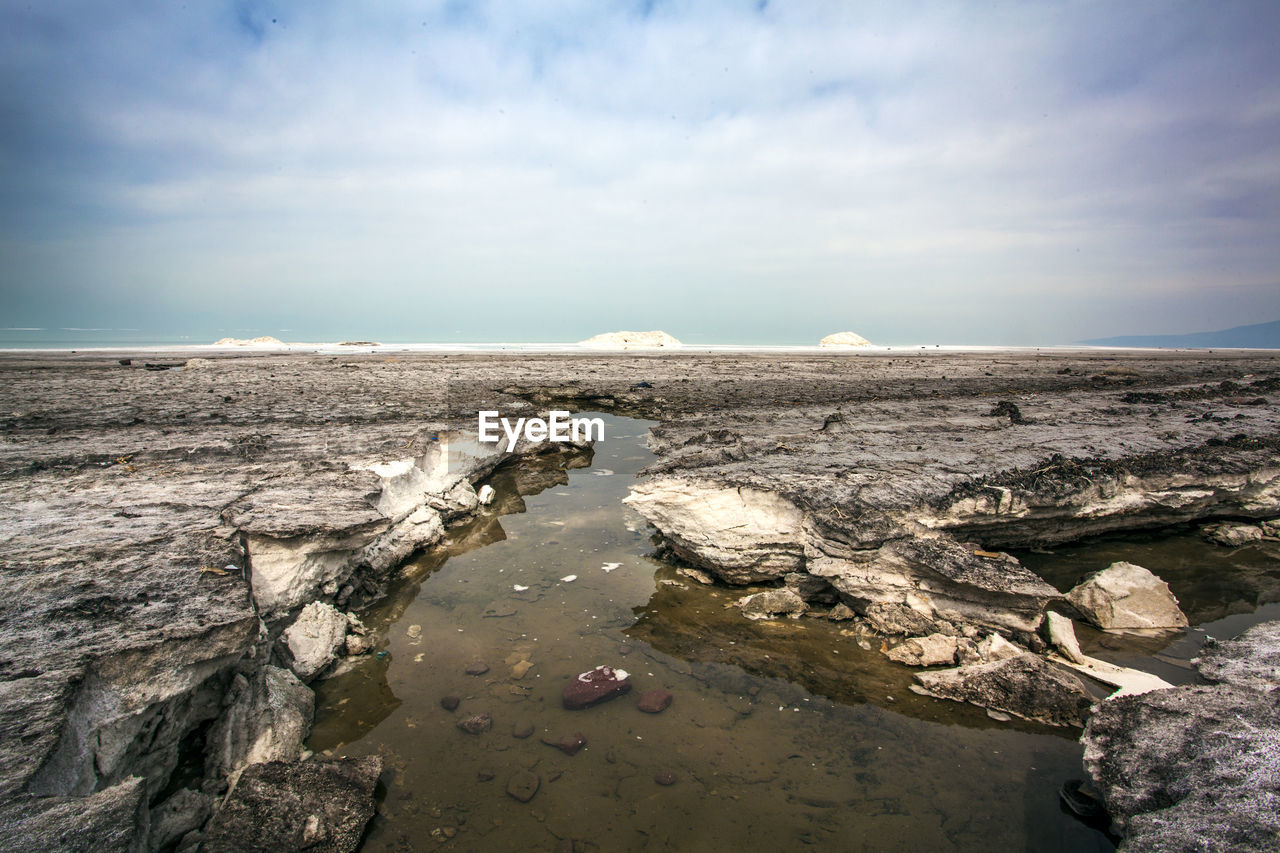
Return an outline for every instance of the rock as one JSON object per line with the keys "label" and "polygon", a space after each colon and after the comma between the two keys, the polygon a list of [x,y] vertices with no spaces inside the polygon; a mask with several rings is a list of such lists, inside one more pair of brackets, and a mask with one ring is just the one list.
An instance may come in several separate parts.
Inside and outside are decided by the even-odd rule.
{"label": "rock", "polygon": [[[870,621],[876,622],[875,605],[881,605],[881,613],[892,607],[898,616],[910,618],[912,624],[887,627],[912,629],[901,632],[914,636],[946,632],[939,623],[965,624],[992,630],[1018,634],[1033,633],[1047,604],[1062,597],[1056,590],[1011,557],[988,558],[944,535],[922,534],[888,541],[873,550],[849,556],[830,556],[818,551],[806,560],[807,571],[825,578],[840,593],[842,600],[867,603],[862,608]],[[812,549],[834,547],[810,542]],[[905,611],[914,610],[923,620]]]}
{"label": "rock", "polygon": [[1001,635],[993,632],[978,642],[977,651],[983,662],[992,662],[1015,657],[1026,652],[1026,649],[1008,641]]}
{"label": "rock", "polygon": [[661,479],[635,485],[623,502],[637,511],[662,531],[667,545],[681,558],[712,573],[730,584],[744,584],[776,579],[803,567],[802,513],[790,502],[773,493],[757,489],[722,488],[684,480]]}
{"label": "rock", "polygon": [[514,679],[522,679],[529,669],[535,665],[527,659],[523,659],[517,661],[511,665],[511,674]]}
{"label": "rock", "polygon": [[670,706],[673,700],[673,694],[663,689],[653,689],[641,694],[637,703],[637,708],[642,712],[654,714],[662,712]]}
{"label": "rock", "polygon": [[521,739],[525,739],[529,737],[534,733],[535,729],[534,725],[530,722],[526,721],[520,721],[514,724],[512,733],[514,738]]}
{"label": "rock", "polygon": [[507,782],[506,789],[508,795],[522,803],[529,802],[538,791],[541,781],[539,776],[527,770],[521,770],[512,775]]}
{"label": "rock", "polygon": [[1280,519],[1273,519],[1260,522],[1260,526],[1265,536],[1280,537]]}
{"label": "rock", "polygon": [[406,630],[406,637],[411,640],[419,640],[422,635],[422,628],[420,624],[410,624]]}
{"label": "rock", "polygon": [[849,331],[830,334],[822,338],[818,344],[822,347],[863,347],[872,346],[868,340],[857,334]]}
{"label": "rock", "polygon": [[575,733],[549,737],[543,737],[542,742],[547,745],[552,746],[570,756],[574,755],[588,743],[585,736],[580,733]]}
{"label": "rock", "polygon": [[1077,640],[1071,620],[1053,611],[1048,611],[1046,615],[1045,624],[1049,643],[1056,647],[1061,654],[1069,660],[1081,664],[1085,663],[1085,658]]}
{"label": "rock", "polygon": [[496,493],[493,487],[488,484],[484,484],[477,492],[477,500],[480,505],[487,506],[493,503]]}
{"label": "rock", "polygon": [[1280,621],[1271,621],[1254,626],[1233,640],[1222,641],[1211,638],[1206,640],[1198,657],[1191,661],[1206,681],[1250,688],[1264,692],[1276,690],[1280,685]]}
{"label": "rock", "polygon": [[893,661],[912,666],[927,666],[950,665],[956,663],[957,647],[957,638],[940,634],[933,634],[926,637],[910,638],[885,652],[886,656]]}
{"label": "rock", "polygon": [[677,776],[670,771],[660,771],[654,776],[654,780],[658,785],[667,786],[674,785],[678,780]]}
{"label": "rock", "polygon": [[1100,572],[1094,574],[1067,593],[1067,600],[1091,623],[1103,629],[1174,629],[1188,626],[1188,622],[1166,584],[1145,568],[1126,562],[1117,562]]}
{"label": "rock", "polygon": [[1238,547],[1261,540],[1264,534],[1263,529],[1257,525],[1228,522],[1222,522],[1205,526],[1201,531],[1207,539],[1218,544],[1230,547]]}
{"label": "rock", "polygon": [[744,616],[751,620],[770,618],[782,615],[792,618],[798,618],[808,609],[804,599],[789,589],[783,588],[758,593],[740,598],[737,603]]}
{"label": "rock", "polygon": [[682,346],[680,342],[672,336],[662,331],[635,332],[631,331],[620,331],[600,334],[580,342],[580,346],[596,348],[646,348],[675,347]]}
{"label": "rock", "polygon": [[484,662],[477,661],[470,664],[466,667],[465,671],[467,675],[476,676],[484,675],[490,671],[490,667]]}
{"label": "rock", "polygon": [[827,613],[827,618],[833,621],[847,621],[856,618],[856,613],[844,603],[838,603]]}
{"label": "rock", "polygon": [[802,572],[793,572],[784,575],[784,583],[787,589],[798,595],[808,604],[831,605],[837,603],[838,595],[836,591],[825,579]]}
{"label": "rock", "polygon": [[458,696],[452,694],[441,697],[440,704],[443,709],[449,711],[454,711],[459,707],[461,700]]}
{"label": "rock", "polygon": [[85,797],[32,797],[22,794],[0,805],[0,837],[4,849],[29,853],[138,853],[146,849],[148,826],[146,785],[141,778],[130,778],[118,784]]}
{"label": "rock", "polygon": [[563,689],[562,704],[566,710],[580,710],[626,693],[631,689],[628,672],[603,665],[578,675],[576,679]]}
{"label": "rock", "polygon": [[912,685],[913,691],[935,697],[971,703],[982,707],[1057,726],[1083,726],[1093,698],[1083,683],[1073,674],[1050,664],[1035,654],[1025,653],[1015,657],[988,663],[918,673],[914,676],[920,686]]}
{"label": "rock", "polygon": [[212,813],[214,800],[211,795],[184,788],[176,792],[150,812],[150,827],[148,850],[153,853],[172,846],[189,832],[203,826]]}
{"label": "rock", "polygon": [[1125,835],[1123,849],[1135,851],[1249,851],[1273,849],[1280,834],[1280,793],[1276,787],[1277,768],[1280,764],[1280,709],[1271,695],[1230,684],[1202,686],[1187,685],[1100,702],[1083,733],[1085,765],[1112,816],[1115,828]]}
{"label": "rock", "polygon": [[259,850],[304,850],[328,853],[350,853],[358,848],[365,826],[375,812],[374,792],[383,764],[378,755],[361,758],[330,761],[306,761],[294,764],[273,761],[248,768],[207,826],[200,847],[202,853],[242,853]]}
{"label": "rock", "polygon": [[888,636],[921,636],[940,632],[938,622],[930,616],[904,604],[889,602],[878,602],[867,606],[865,613],[866,621],[877,633]]}
{"label": "rock", "polygon": [[482,734],[491,730],[493,724],[492,715],[486,712],[482,712],[467,717],[458,721],[456,725],[461,730],[469,734],[474,735]]}
{"label": "rock", "polygon": [[283,632],[282,637],[292,657],[291,667],[301,680],[309,681],[331,664],[345,648],[348,621],[345,615],[330,605],[317,601],[305,606],[291,626]]}
{"label": "rock", "polygon": [[348,656],[357,656],[362,655],[374,650],[377,642],[377,637],[371,634],[358,634],[352,633],[347,635],[346,640],[346,652]]}
{"label": "rock", "polygon": [[266,664],[253,673],[252,680],[237,676],[228,692],[228,704],[206,734],[206,774],[216,778],[232,776],[244,766],[272,761],[295,762],[301,757],[304,742],[309,732],[314,712],[314,693],[290,671]]}
{"label": "rock", "polygon": [[689,578],[702,585],[710,586],[715,584],[715,579],[708,573],[699,569],[687,566],[681,566],[676,569],[678,575]]}

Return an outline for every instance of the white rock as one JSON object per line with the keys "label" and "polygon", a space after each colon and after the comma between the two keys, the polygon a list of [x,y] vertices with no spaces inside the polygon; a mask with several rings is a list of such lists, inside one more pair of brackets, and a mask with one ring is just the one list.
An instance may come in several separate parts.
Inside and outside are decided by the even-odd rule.
{"label": "white rock", "polygon": [[1144,568],[1127,562],[1117,562],[1100,572],[1096,573],[1066,594],[1067,599],[1093,624],[1104,629],[1170,629],[1186,627],[1188,622],[1166,583]]}
{"label": "white rock", "polygon": [[568,583],[575,582],[578,576],[571,574],[560,578],[561,582]]}
{"label": "white rock", "polygon": [[301,757],[314,712],[314,693],[287,670],[267,665],[261,668],[252,683],[238,675],[230,691],[231,702],[211,728],[205,745],[211,768],[217,775],[229,774],[251,764],[278,760],[292,763]]}
{"label": "white rock", "polygon": [[672,549],[685,560],[711,570],[729,583],[748,583],[777,578],[802,567],[804,559],[802,524],[803,514],[796,506],[774,493],[747,488],[727,488],[704,485],[694,481],[668,478],[646,482],[633,487],[624,503],[637,511],[662,531]]}
{"label": "white rock", "polygon": [[896,662],[914,666],[927,666],[950,665],[955,663],[958,645],[957,638],[941,634],[933,634],[926,637],[911,638],[892,648],[885,651],[885,655]]}
{"label": "white rock", "polygon": [[1257,525],[1228,522],[1223,522],[1206,526],[1202,531],[1206,537],[1215,543],[1230,547],[1238,547],[1253,542],[1261,540],[1264,535],[1263,529]]}
{"label": "white rock", "polygon": [[1026,652],[1025,649],[1009,641],[998,633],[992,633],[978,642],[977,647],[978,654],[984,662],[992,662],[1015,657]]}
{"label": "white rock", "polygon": [[491,504],[495,497],[496,493],[491,485],[485,484],[477,491],[477,499],[480,505],[486,506]]}
{"label": "white rock", "polygon": [[799,618],[807,609],[807,605],[802,598],[791,590],[783,588],[746,596],[738,600],[737,604],[747,618],[755,620],[783,615],[793,618]]}
{"label": "white rock", "polygon": [[310,680],[336,659],[344,647],[348,625],[347,617],[335,608],[323,602],[312,602],[303,609],[293,624],[283,632],[282,637],[292,656],[292,668],[303,681]]}
{"label": "white rock", "polygon": [[857,334],[849,331],[845,331],[829,335],[821,339],[820,346],[826,347],[847,346],[859,347],[872,346],[868,340]]}
{"label": "white rock", "polygon": [[656,330],[643,332],[621,331],[601,334],[580,342],[580,346],[600,348],[641,348],[672,347],[681,346],[681,342],[663,331]]}
{"label": "white rock", "polygon": [[1050,610],[1046,615],[1046,624],[1050,643],[1054,645],[1062,655],[1073,662],[1081,664],[1085,662],[1085,657],[1076,638],[1072,621],[1064,616]]}

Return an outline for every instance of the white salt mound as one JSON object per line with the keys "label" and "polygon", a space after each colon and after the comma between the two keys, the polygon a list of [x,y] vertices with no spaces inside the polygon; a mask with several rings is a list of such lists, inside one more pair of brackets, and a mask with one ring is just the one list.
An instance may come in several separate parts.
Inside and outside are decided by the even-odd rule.
{"label": "white salt mound", "polygon": [[263,345],[284,346],[281,341],[271,336],[261,336],[251,339],[242,339],[226,337],[218,340],[213,344],[216,346],[238,346]]}
{"label": "white salt mound", "polygon": [[681,342],[672,336],[659,330],[645,332],[621,331],[601,334],[580,342],[581,346],[604,348],[663,347],[681,346]]}
{"label": "white salt mound", "polygon": [[846,331],[829,335],[821,339],[819,345],[824,347],[843,346],[855,346],[860,347],[871,346],[871,342],[856,333]]}

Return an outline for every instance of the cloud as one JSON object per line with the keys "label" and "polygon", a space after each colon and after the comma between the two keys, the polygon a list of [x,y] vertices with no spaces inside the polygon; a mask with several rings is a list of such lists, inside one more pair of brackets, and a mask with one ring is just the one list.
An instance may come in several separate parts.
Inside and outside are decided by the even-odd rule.
{"label": "cloud", "polygon": [[[239,4],[184,9],[165,3],[0,11],[0,152],[4,298],[32,326],[70,304],[101,312],[146,301],[168,323],[233,301],[247,310],[317,322],[351,316],[352,304],[372,323],[391,310],[450,311],[482,337],[498,303],[518,322],[581,337],[642,311],[694,338],[708,328],[805,340],[833,323],[869,334],[993,340],[1016,326],[1040,342],[1161,329],[1120,327],[1115,305],[1162,301],[1181,331],[1206,322],[1201,292],[1229,287],[1249,301],[1216,311],[1228,326],[1280,308],[1266,287],[1275,284],[1280,190],[1280,65],[1268,41],[1280,14],[1265,2],[1182,8],[958,4],[905,10],[900,4],[755,3],[525,4]],[[576,305],[548,299],[548,289],[578,296]]]}

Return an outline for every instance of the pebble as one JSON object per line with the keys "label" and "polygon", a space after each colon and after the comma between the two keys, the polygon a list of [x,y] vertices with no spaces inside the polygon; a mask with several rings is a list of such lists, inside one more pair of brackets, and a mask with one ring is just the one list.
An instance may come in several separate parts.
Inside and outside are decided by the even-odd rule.
{"label": "pebble", "polygon": [[587,744],[585,736],[580,733],[576,732],[571,734],[566,734],[556,737],[545,737],[541,739],[543,743],[557,748],[566,754],[571,756],[576,754],[579,750]]}
{"label": "pebble", "polygon": [[524,739],[529,737],[534,733],[535,729],[534,725],[527,721],[518,721],[513,728],[513,737],[520,739]]}
{"label": "pebble", "polygon": [[473,715],[458,721],[457,727],[466,733],[476,735],[489,731],[492,727],[493,722],[492,717],[488,712]]}
{"label": "pebble", "polygon": [[506,788],[508,795],[521,802],[529,802],[537,792],[540,786],[540,778],[534,773],[522,770],[517,772],[508,780]]}
{"label": "pebble", "polygon": [[495,773],[486,769],[477,772],[477,780],[483,782],[490,781],[495,778]]}
{"label": "pebble", "polygon": [[478,661],[467,666],[465,672],[469,675],[476,676],[483,675],[488,672],[489,672],[490,668],[486,663]]}
{"label": "pebble", "polygon": [[453,695],[446,695],[440,699],[440,704],[442,708],[448,711],[454,711],[460,706],[460,697]]}
{"label": "pebble", "polygon": [[640,711],[652,714],[660,713],[670,706],[674,695],[663,689],[654,689],[641,694],[636,705]]}
{"label": "pebble", "polygon": [[419,639],[422,635],[422,627],[418,624],[413,624],[408,627],[405,634],[411,639]]}
{"label": "pebble", "polygon": [[660,771],[654,776],[654,780],[658,785],[669,786],[676,784],[677,778],[675,774],[669,771]]}

